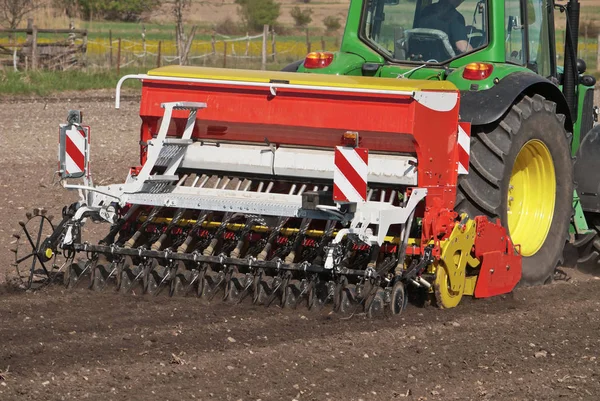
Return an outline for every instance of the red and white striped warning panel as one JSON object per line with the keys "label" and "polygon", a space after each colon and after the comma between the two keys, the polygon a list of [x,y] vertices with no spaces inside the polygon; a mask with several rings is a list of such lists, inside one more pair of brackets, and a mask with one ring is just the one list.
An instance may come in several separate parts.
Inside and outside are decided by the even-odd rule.
{"label": "red and white striped warning panel", "polygon": [[85,172],[85,167],[86,139],[86,135],[84,131],[81,131],[73,126],[72,128],[66,131],[66,139],[65,146],[66,151],[65,166],[66,173],[72,175]]}
{"label": "red and white striped warning panel", "polygon": [[88,160],[87,156],[89,149],[89,127],[79,127],[62,125],[60,133],[60,152],[59,152],[61,175],[65,178],[75,178],[80,177],[86,174]]}
{"label": "red and white striped warning panel", "polygon": [[368,148],[356,148],[339,146],[335,148],[334,165],[334,175],[333,200],[339,202],[361,202],[366,200],[367,194],[368,158]]}
{"label": "red and white striped warning panel", "polygon": [[459,122],[458,133],[458,174],[468,174],[469,169],[470,149],[470,140],[471,124],[469,123]]}

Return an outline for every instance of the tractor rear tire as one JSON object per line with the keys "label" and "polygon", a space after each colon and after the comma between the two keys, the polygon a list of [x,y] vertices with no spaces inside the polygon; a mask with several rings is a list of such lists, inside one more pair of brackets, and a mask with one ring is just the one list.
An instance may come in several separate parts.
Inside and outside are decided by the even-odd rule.
{"label": "tractor rear tire", "polygon": [[515,246],[520,246],[523,257],[521,284],[530,285],[544,284],[551,281],[556,267],[561,261],[572,213],[573,179],[573,164],[571,156],[571,136],[564,128],[565,115],[556,113],[556,104],[537,94],[532,97],[525,96],[511,107],[499,122],[485,126],[474,127],[472,132],[469,174],[460,177],[455,209],[460,213],[466,213],[471,217],[484,214],[493,219],[499,218],[508,231]]}

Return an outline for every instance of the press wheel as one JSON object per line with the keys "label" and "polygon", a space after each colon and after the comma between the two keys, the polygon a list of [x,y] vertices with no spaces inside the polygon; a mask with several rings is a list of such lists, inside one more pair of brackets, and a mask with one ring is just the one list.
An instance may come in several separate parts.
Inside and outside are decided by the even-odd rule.
{"label": "press wheel", "polygon": [[391,297],[390,308],[392,315],[400,315],[407,305],[408,299],[406,295],[405,286],[401,281],[397,281],[392,288],[391,293]]}
{"label": "press wheel", "polygon": [[13,235],[16,240],[15,246],[12,250],[15,255],[14,265],[17,275],[18,284],[22,289],[38,288],[54,280],[60,268],[57,263],[57,255],[51,250],[46,250],[40,249],[45,239],[51,235],[54,231],[54,227],[49,217],[47,217],[44,210],[36,209],[33,214],[28,213],[26,222],[20,222],[21,229],[19,233]]}

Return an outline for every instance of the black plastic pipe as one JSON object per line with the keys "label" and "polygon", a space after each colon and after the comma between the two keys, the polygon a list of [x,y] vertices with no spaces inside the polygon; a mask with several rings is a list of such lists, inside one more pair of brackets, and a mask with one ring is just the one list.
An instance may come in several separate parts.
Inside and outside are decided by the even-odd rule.
{"label": "black plastic pipe", "polygon": [[576,92],[578,79],[577,62],[578,34],[579,28],[580,8],[580,4],[578,0],[570,0],[567,6],[567,31],[565,37],[565,49],[563,83],[563,93],[568,104],[573,122],[577,120],[577,99]]}

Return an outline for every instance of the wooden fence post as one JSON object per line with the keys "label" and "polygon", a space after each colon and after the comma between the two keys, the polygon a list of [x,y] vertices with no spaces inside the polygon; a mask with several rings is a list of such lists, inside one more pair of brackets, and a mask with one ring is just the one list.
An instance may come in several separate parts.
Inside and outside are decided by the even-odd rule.
{"label": "wooden fence post", "polygon": [[324,51],[326,50],[326,44],[325,40],[323,36],[321,36],[321,50]]}
{"label": "wooden fence post", "polygon": [[227,48],[226,41],[223,41],[223,68],[226,68],[227,62]]}
{"label": "wooden fence post", "polygon": [[143,60],[143,66],[145,69],[146,64],[147,52],[146,33],[146,29],[144,24],[142,27],[142,35],[143,53],[144,53]]}
{"label": "wooden fence post", "polygon": [[[70,47],[74,47],[76,35],[72,32],[68,34],[69,45]],[[69,25],[69,30],[72,31],[76,28],[75,27],[73,20],[70,20]]]}
{"label": "wooden fence post", "polygon": [[82,35],[83,44],[81,45],[84,47],[82,48],[87,50],[88,41],[87,30],[82,33]]}
{"label": "wooden fence post", "polygon": [[311,44],[309,36],[309,31],[307,27],[306,32],[306,42],[307,54],[311,52]]}
{"label": "wooden fence post", "polygon": [[267,43],[269,27],[268,25],[263,25],[262,49],[261,56],[262,54],[261,63],[261,70],[266,70],[267,56]]}
{"label": "wooden fence post", "polygon": [[212,54],[215,55],[216,55],[216,41],[214,32],[211,36],[211,42]]}
{"label": "wooden fence post", "polygon": [[38,31],[36,26],[34,24],[32,31],[32,43],[31,47],[32,51],[31,58],[31,67],[34,72],[37,68],[38,56],[37,51],[37,47]]}
{"label": "wooden fence post", "polygon": [[109,59],[110,69],[112,69],[113,65],[113,53],[112,34],[112,30],[109,30],[109,47],[110,53]]}
{"label": "wooden fence post", "polygon": [[272,60],[272,62],[276,62],[276,34],[273,27],[271,34],[272,32],[271,41]]}
{"label": "wooden fence post", "polygon": [[28,18],[27,21],[27,26],[26,43],[28,43],[30,44],[32,40],[33,21],[33,19],[32,18]]}
{"label": "wooden fence post", "polygon": [[158,45],[158,49],[157,54],[158,52],[157,59],[157,68],[161,67],[162,49],[162,41],[159,41]]}
{"label": "wooden fence post", "polygon": [[250,41],[249,33],[247,31],[246,36],[247,40],[246,43],[245,54],[243,55],[247,56],[249,55]]}
{"label": "wooden fence post", "polygon": [[117,68],[116,66],[117,75],[120,75],[121,56],[121,38],[118,39],[117,59]]}

